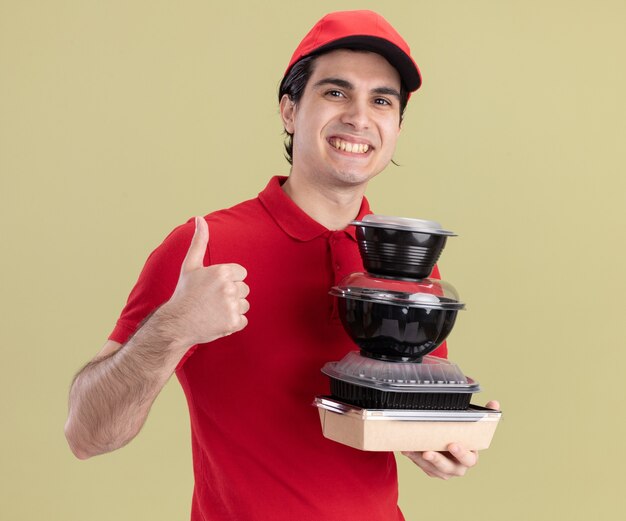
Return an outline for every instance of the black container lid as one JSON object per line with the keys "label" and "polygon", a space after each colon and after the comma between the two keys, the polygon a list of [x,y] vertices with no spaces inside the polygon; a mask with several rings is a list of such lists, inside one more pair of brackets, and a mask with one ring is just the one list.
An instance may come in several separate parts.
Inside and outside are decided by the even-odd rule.
{"label": "black container lid", "polygon": [[465,307],[464,303],[460,302],[458,293],[452,285],[442,280],[436,279],[404,280],[378,277],[365,273],[358,272],[349,275],[330,290],[330,295],[346,298],[350,298],[370,302],[429,309],[459,310]]}
{"label": "black container lid", "polygon": [[363,217],[362,221],[352,221],[350,224],[354,225],[398,230],[414,232],[422,232],[436,235],[455,236],[456,234],[450,231],[443,230],[440,223],[434,221],[412,218],[388,216],[377,214],[370,214]]}

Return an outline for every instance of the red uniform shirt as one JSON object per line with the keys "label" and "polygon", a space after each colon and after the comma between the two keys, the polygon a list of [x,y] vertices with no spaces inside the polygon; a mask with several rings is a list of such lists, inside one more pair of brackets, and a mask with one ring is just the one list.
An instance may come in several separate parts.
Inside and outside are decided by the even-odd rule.
{"label": "red uniform shirt", "polygon": [[[245,282],[250,286],[248,326],[236,334],[190,349],[176,370],[187,399],[190,411],[195,482],[191,520],[345,521],[349,520],[388,521],[404,519],[397,506],[397,480],[394,454],[363,452],[323,438],[318,413],[311,403],[316,395],[329,393],[329,380],[319,370],[327,362],[341,359],[348,351],[358,349],[344,331],[337,315],[335,299],[328,294],[329,289],[350,272],[364,271],[352,228],[332,232],[306,215],[280,188],[284,178],[274,177],[257,198],[207,216],[210,238],[204,264],[239,263],[249,271]],[[192,220],[174,230],[149,258],[109,339],[124,343],[147,315],[170,298],[178,279],[180,268],[195,228]],[[370,212],[364,198],[358,218]],[[436,354],[445,357],[445,344]]]}

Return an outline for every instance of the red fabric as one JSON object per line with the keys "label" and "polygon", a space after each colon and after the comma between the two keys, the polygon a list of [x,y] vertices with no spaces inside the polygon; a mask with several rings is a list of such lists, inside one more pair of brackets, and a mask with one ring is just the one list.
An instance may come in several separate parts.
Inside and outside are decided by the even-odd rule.
{"label": "red fabric", "polygon": [[[342,231],[330,231],[303,213],[280,188],[283,178],[274,177],[258,198],[206,216],[210,232],[206,263],[237,262],[248,270],[246,282],[250,285],[248,327],[236,334],[190,350],[176,372],[186,395],[190,411],[195,482],[191,520],[345,521],[350,520],[388,521],[404,519],[397,506],[397,478],[394,454],[362,452],[323,438],[317,410],[311,404],[316,395],[329,393],[329,381],[319,370],[326,362],[341,359],[348,351],[357,349],[344,331],[335,312],[334,299],[328,294],[329,288],[349,273],[363,269],[352,227]],[[179,270],[195,228],[192,220],[174,230],[149,258],[110,338],[122,344],[149,313],[171,296],[177,281]],[[358,217],[370,212],[365,198]],[[445,346],[437,354],[445,357]]]}

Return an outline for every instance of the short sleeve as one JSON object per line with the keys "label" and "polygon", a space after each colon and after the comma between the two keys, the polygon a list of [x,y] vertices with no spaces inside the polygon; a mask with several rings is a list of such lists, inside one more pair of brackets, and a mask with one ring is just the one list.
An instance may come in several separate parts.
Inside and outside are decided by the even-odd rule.
{"label": "short sleeve", "polygon": [[[130,294],[117,322],[115,327],[108,338],[122,344],[126,343],[146,318],[170,298],[176,288],[182,262],[185,257],[195,230],[194,219],[190,220],[173,230],[165,239],[149,256]],[[208,247],[204,261],[205,266],[210,263]]]}

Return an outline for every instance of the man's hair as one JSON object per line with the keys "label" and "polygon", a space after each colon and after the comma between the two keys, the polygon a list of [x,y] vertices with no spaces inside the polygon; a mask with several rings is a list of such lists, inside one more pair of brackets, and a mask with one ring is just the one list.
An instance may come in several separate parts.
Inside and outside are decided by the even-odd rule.
{"label": "man's hair", "polygon": [[[319,53],[313,55],[307,56],[295,63],[281,82],[278,95],[279,103],[285,93],[293,103],[297,105],[299,103],[309,79],[313,72],[315,60],[324,53]],[[293,135],[284,128],[285,139],[284,146],[286,151],[285,156],[289,163],[293,165]],[[409,96],[409,92],[401,80],[400,99],[400,122],[402,122],[403,117]],[[347,49],[359,52],[367,52],[360,49]]]}

